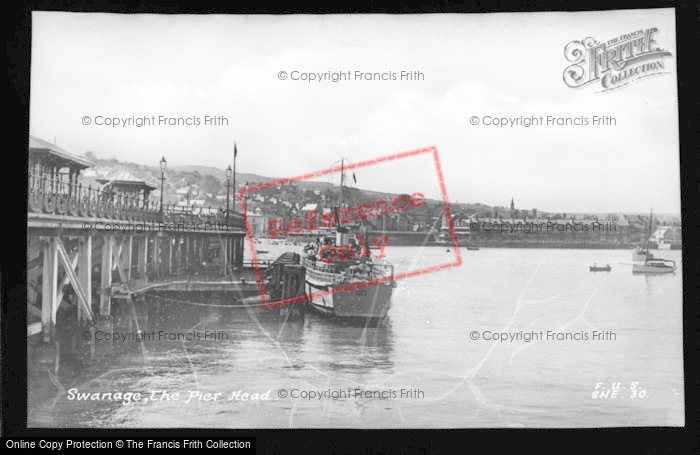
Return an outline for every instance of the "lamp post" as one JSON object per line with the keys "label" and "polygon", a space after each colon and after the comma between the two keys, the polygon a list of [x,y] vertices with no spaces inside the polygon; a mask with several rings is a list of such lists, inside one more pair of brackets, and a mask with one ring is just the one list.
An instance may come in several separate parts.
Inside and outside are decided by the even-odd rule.
{"label": "lamp post", "polygon": [[[236,177],[236,167],[237,147],[235,141],[234,142],[234,147],[233,168],[233,190],[235,194],[236,190],[236,185],[235,181]],[[233,206],[233,210],[235,213],[235,207],[236,203],[235,199],[235,195],[234,195]]]}
{"label": "lamp post", "polygon": [[186,204],[189,209],[190,201],[190,184],[191,183],[187,182],[187,187],[186,200]]}
{"label": "lamp post", "polygon": [[167,162],[163,156],[159,163],[160,164],[161,172],[161,182],[160,203],[160,210],[161,216],[163,213],[163,203],[164,181],[164,172],[167,167]]}
{"label": "lamp post", "polygon": [[226,178],[227,176],[226,185],[227,189],[226,206],[226,223],[228,226],[229,214],[229,202],[231,183],[231,177],[233,173],[230,164],[226,170]]}

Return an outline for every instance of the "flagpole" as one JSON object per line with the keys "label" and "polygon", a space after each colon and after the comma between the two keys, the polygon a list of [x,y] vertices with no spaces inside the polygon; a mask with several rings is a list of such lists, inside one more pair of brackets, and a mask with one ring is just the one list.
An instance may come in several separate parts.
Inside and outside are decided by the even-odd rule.
{"label": "flagpole", "polygon": [[233,190],[234,194],[233,197],[233,213],[235,213],[236,199],[236,160],[237,150],[235,140],[234,142],[234,149],[233,170]]}

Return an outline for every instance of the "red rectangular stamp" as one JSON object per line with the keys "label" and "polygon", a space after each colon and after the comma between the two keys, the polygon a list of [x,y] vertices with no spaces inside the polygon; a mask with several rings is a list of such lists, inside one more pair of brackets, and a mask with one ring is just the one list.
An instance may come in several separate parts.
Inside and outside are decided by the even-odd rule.
{"label": "red rectangular stamp", "polygon": [[[462,260],[437,148],[433,146],[355,163],[340,161],[340,165],[324,170],[244,188],[237,192],[245,218],[249,244],[263,306],[269,308],[305,301],[316,310],[340,318],[359,318],[382,319],[388,311],[396,281],[452,268],[462,264]],[[381,171],[381,176],[392,175],[392,184],[397,175],[408,175],[410,186],[422,181],[416,175],[416,169],[425,170],[430,162],[434,163],[437,181],[429,183],[433,193],[441,196],[442,201],[427,199],[423,191],[388,195],[384,192],[349,189],[345,184],[347,174],[352,172],[352,180],[356,182],[355,171],[368,174],[371,166],[392,167]],[[339,176],[340,187],[331,186],[323,196],[320,190],[314,190],[318,203],[286,205],[289,209],[284,215],[274,215],[255,220],[255,229],[247,206],[249,197],[256,201],[266,201],[265,194],[277,204],[281,193],[295,183],[334,175]],[[407,270],[395,274],[394,265],[386,258],[394,244],[437,245],[437,226],[441,221],[443,226],[442,244],[452,248],[453,255],[444,263],[444,252],[433,264],[423,257],[412,260]],[[256,244],[263,241],[276,243],[281,241],[291,245],[307,244],[301,252],[284,254],[266,270],[262,269]],[[280,264],[296,266],[288,270],[304,270],[298,281],[289,275],[279,276]],[[398,168],[407,165],[413,165],[410,171],[401,173]],[[409,161],[419,161],[418,157],[430,161],[423,163]],[[400,257],[405,269],[406,257]]]}

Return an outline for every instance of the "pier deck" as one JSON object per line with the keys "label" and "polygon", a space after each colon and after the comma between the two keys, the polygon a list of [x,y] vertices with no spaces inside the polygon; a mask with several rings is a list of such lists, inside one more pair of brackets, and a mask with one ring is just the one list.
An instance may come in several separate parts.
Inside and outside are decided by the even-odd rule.
{"label": "pier deck", "polygon": [[[129,291],[133,294],[139,294],[147,292],[160,291],[193,292],[236,292],[249,293],[259,291],[256,274],[251,271],[242,271],[240,272],[234,272],[225,277],[217,275],[205,275],[199,274],[181,275],[153,280],[133,280],[129,282]],[[120,287],[114,286],[112,298],[118,298],[127,291]]]}

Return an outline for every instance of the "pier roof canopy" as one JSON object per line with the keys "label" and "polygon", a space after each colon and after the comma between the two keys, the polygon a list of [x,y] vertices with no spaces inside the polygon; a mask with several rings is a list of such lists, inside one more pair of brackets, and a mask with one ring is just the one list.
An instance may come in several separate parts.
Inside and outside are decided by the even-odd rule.
{"label": "pier roof canopy", "polygon": [[36,157],[47,163],[59,167],[67,167],[75,169],[83,169],[96,165],[90,161],[72,154],[54,144],[48,142],[30,135],[28,149],[30,158]]}
{"label": "pier roof canopy", "polygon": [[138,178],[126,170],[123,170],[109,175],[105,177],[96,179],[96,181],[104,185],[109,184],[113,187],[117,188],[126,189],[133,191],[138,190],[145,190],[148,192],[157,189],[157,186]]}

